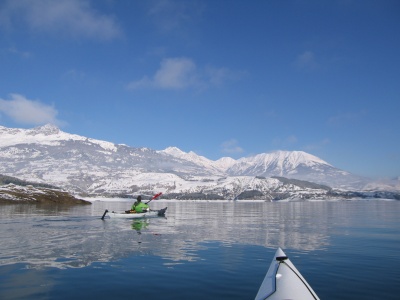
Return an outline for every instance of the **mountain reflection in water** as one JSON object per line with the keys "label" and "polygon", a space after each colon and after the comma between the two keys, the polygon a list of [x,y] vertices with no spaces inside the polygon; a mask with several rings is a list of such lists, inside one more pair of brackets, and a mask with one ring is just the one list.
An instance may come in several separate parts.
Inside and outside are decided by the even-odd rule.
{"label": "mountain reflection in water", "polygon": [[166,217],[138,220],[100,218],[105,209],[120,211],[131,205],[125,201],[108,202],[96,201],[90,206],[58,207],[41,207],[33,205],[12,205],[0,206],[0,229],[1,233],[0,246],[0,265],[7,265],[19,263],[28,264],[30,268],[54,267],[59,268],[78,268],[87,266],[94,262],[108,262],[135,255],[142,255],[146,254],[159,256],[171,262],[190,261],[198,259],[196,252],[205,247],[204,243],[216,241],[228,246],[234,244],[256,245],[273,248],[280,247],[308,251],[321,249],[329,244],[328,222],[346,222],[346,217],[342,220],[332,220],[330,210],[342,208],[319,202],[298,202],[280,203],[258,202],[214,202],[210,201],[186,202],[153,201],[152,208],[156,209],[168,206]]}
{"label": "mountain reflection in water", "polygon": [[0,299],[107,299],[111,297],[119,299],[189,299],[193,300],[214,299],[253,299],[257,292],[278,246],[282,247],[321,299],[397,299],[400,292],[399,276],[400,262],[398,254],[400,222],[398,217],[400,210],[399,201],[395,201],[279,202],[198,202],[152,201],[151,208],[158,209],[168,206],[166,217],[140,220],[112,219],[100,219],[106,209],[122,211],[130,207],[132,201],[120,199],[106,202],[97,200],[92,206],[55,207],[28,205],[0,205]]}

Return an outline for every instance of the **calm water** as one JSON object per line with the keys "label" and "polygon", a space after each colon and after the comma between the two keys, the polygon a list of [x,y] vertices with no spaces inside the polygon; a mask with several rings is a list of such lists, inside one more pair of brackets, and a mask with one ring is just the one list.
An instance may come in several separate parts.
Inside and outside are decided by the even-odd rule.
{"label": "calm water", "polygon": [[109,202],[97,201],[88,207],[55,208],[20,205],[0,206],[0,299],[139,299],[254,299],[277,247],[282,247],[321,299],[400,299],[400,202],[390,201],[295,202],[272,203],[258,202],[243,203],[237,202],[168,202],[152,201],[153,210],[168,206],[166,217],[138,221],[100,218],[105,209],[114,210],[125,210],[132,204],[121,200]]}

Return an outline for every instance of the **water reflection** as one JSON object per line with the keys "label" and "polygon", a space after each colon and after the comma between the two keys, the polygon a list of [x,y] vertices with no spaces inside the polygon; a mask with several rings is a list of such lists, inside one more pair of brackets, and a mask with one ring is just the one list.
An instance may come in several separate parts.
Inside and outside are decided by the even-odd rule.
{"label": "water reflection", "polygon": [[91,207],[47,208],[25,205],[14,205],[0,206],[0,230],[1,234],[0,245],[0,265],[8,265],[20,263],[26,264],[33,268],[53,267],[58,268],[79,268],[87,266],[94,262],[108,262],[135,255],[156,255],[164,258],[168,264],[198,259],[198,250],[207,249],[207,243],[216,241],[228,247],[235,244],[256,245],[273,248],[279,247],[308,251],[322,249],[328,245],[333,225],[349,225],[353,219],[351,205],[321,202],[276,203],[254,202],[157,202],[153,208],[168,206],[167,217],[141,220],[100,219],[103,209],[122,210],[127,206],[127,202],[94,202]]}
{"label": "water reflection", "polygon": [[147,228],[149,224],[149,219],[144,219],[142,220],[133,220],[132,225],[131,223],[131,228],[133,229],[140,235],[142,230]]}

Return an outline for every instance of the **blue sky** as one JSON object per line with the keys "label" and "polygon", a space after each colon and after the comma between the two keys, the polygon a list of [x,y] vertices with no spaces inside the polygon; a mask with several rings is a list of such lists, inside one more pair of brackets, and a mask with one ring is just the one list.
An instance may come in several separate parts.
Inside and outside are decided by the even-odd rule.
{"label": "blue sky", "polygon": [[317,156],[336,167],[364,176],[389,178],[400,176],[400,1],[343,0],[333,1],[243,1],[228,0],[192,1],[154,0],[148,1],[114,0],[35,0],[2,0],[0,6],[0,126],[30,128],[52,122],[67,132],[136,147],[148,147],[159,151],[173,145],[186,152],[191,151],[214,160],[227,156],[238,158],[278,150],[302,150]]}

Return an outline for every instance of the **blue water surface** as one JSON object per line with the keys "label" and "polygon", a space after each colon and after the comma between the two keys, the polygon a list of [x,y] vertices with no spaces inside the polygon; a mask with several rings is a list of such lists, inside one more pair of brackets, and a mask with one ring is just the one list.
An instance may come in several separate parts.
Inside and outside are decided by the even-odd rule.
{"label": "blue water surface", "polygon": [[116,201],[96,201],[90,206],[56,207],[29,205],[0,205],[0,299],[111,299],[229,299],[254,299],[277,248],[281,246],[321,299],[397,299],[400,292],[400,257],[399,218],[400,202],[381,200],[377,201],[257,202],[234,201],[228,202],[199,201],[195,202],[155,201],[151,203],[153,210],[168,206],[166,217],[142,220],[100,219],[105,209],[114,210],[125,210],[131,204],[123,199]]}

